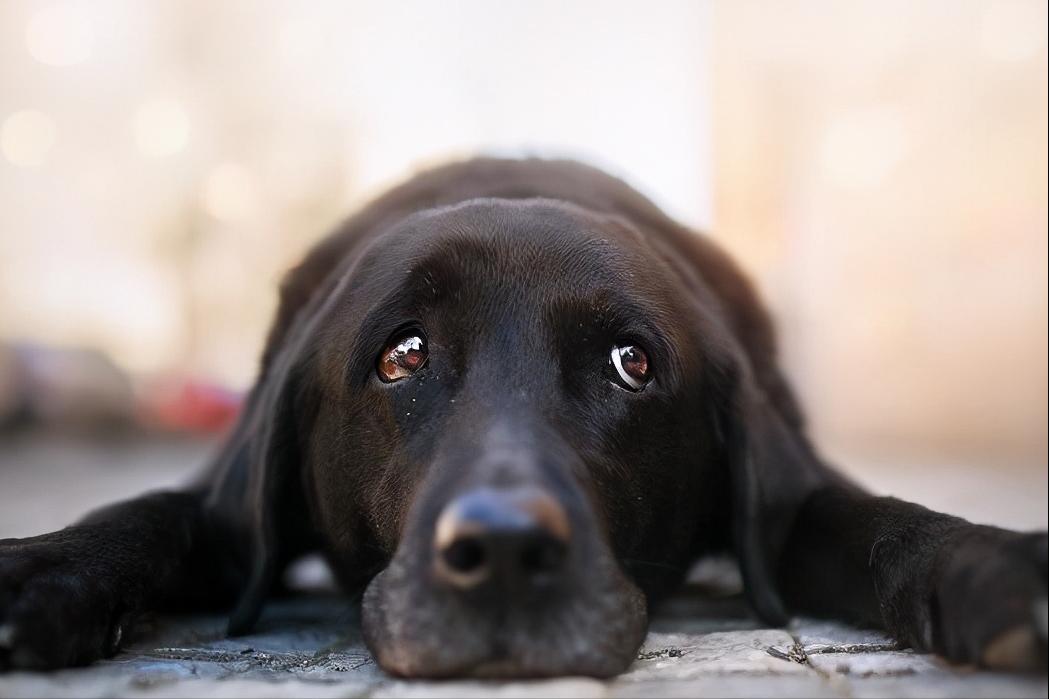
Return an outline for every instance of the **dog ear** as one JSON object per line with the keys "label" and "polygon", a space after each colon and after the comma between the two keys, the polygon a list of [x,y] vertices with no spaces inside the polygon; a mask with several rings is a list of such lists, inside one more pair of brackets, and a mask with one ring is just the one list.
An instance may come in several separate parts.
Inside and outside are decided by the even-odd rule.
{"label": "dog ear", "polygon": [[775,625],[785,624],[789,618],[777,584],[783,550],[796,516],[808,496],[836,476],[819,459],[804,433],[802,422],[789,389],[775,367],[768,368],[759,379],[750,357],[740,350],[723,374],[729,389],[722,393],[725,421],[723,425],[732,492],[733,542],[741,570],[748,601],[762,620]]}
{"label": "dog ear", "polygon": [[302,475],[304,433],[316,413],[318,402],[309,377],[309,360],[323,293],[302,308],[281,337],[278,347],[273,347],[275,334],[271,334],[259,379],[248,398],[244,410],[220,460],[225,459],[225,474],[221,479],[228,498],[244,500],[243,515],[250,540],[249,578],[231,615],[228,627],[228,635],[243,635],[251,630],[258,618],[265,600],[287,560],[296,553],[293,542],[306,536],[310,521]]}
{"label": "dog ear", "polygon": [[300,464],[300,432],[303,381],[298,369],[293,366],[276,366],[270,377],[259,387],[257,395],[247,408],[253,414],[244,416],[250,425],[240,458],[247,458],[246,514],[250,540],[250,577],[230,618],[228,629],[229,635],[243,635],[251,630],[288,554],[284,543],[288,530],[295,526],[295,519],[305,516],[304,498],[301,487]]}

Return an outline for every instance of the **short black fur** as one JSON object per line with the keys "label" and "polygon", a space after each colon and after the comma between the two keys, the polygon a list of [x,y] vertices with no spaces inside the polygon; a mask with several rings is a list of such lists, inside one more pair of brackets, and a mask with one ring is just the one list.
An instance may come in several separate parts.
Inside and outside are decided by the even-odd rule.
{"label": "short black fur", "polygon": [[[116,652],[125,627],[146,609],[229,608],[231,633],[249,631],[284,567],[301,554],[321,550],[348,592],[363,592],[364,636],[384,669],[404,676],[611,676],[628,667],[645,632],[648,607],[680,585],[688,566],[705,553],[730,552],[739,559],[749,601],[764,621],[780,625],[800,611],[885,626],[901,642],[960,661],[1006,668],[1045,668],[1046,532],[1023,534],[970,523],[891,498],[873,497],[826,465],[806,437],[802,415],[777,365],[771,322],[741,272],[710,240],[678,225],[626,184],[590,167],[562,161],[473,160],[425,172],[373,202],[315,247],[286,278],[255,386],[233,431],[205,474],[184,491],[153,494],[99,511],[61,532],[0,543],[0,665],[18,668],[52,668],[85,663]],[[438,540],[452,504],[473,493],[471,502],[524,502],[566,546],[557,576],[542,595],[510,576],[495,595],[441,572]],[[410,379],[389,383],[376,377],[377,357],[390,338],[407,331],[426,334],[429,359]],[[623,341],[645,348],[654,373],[640,391],[616,383],[608,352]]]}

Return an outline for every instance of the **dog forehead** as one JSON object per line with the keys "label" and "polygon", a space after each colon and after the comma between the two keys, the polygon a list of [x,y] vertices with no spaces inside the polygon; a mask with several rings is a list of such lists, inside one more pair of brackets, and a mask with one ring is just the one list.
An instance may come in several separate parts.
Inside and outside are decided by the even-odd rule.
{"label": "dog forehead", "polygon": [[473,293],[483,296],[507,292],[522,300],[530,294],[549,300],[562,296],[591,296],[603,289],[617,289],[628,295],[633,287],[650,286],[658,271],[652,269],[651,255],[642,249],[642,238],[622,221],[561,202],[538,200],[476,200],[422,214],[391,235],[388,245],[391,262],[399,267],[406,289],[427,294],[456,293],[462,296]]}
{"label": "dog forehead", "polygon": [[560,338],[589,336],[589,332],[611,332],[618,328],[635,335],[659,335],[674,343],[683,308],[676,278],[635,229],[619,219],[551,200],[477,200],[417,214],[386,230],[364,250],[335,290],[321,330],[322,355],[337,367],[348,344],[354,356],[369,356],[399,327],[418,322],[431,336],[451,341],[466,351],[495,338],[508,347],[525,340],[542,357]]}

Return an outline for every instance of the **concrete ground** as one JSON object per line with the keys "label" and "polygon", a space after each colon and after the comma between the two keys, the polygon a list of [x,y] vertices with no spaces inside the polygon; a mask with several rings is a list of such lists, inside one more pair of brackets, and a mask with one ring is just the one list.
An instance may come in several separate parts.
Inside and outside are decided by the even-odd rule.
{"label": "concrete ground", "polygon": [[[146,619],[118,657],[86,668],[47,673],[14,673],[0,676],[0,697],[51,696],[372,697],[572,696],[585,697],[673,696],[990,697],[1046,697],[1046,677],[988,673],[948,665],[934,657],[901,650],[880,633],[817,620],[799,619],[786,629],[763,628],[750,617],[736,589],[738,579],[724,563],[702,566],[695,582],[654,616],[649,635],[630,671],[610,682],[571,678],[540,682],[406,682],[388,678],[376,667],[361,640],[355,604],[330,593],[316,592],[270,604],[253,636],[224,639],[225,619],[216,615]],[[210,445],[184,442],[129,440],[100,443],[68,438],[21,436],[0,441],[0,538],[29,535],[63,526],[94,506],[152,488],[178,484],[204,460]],[[894,493],[980,521],[1024,528],[1046,527],[1045,469],[996,469],[928,463],[896,465],[869,463],[857,476],[877,491]],[[324,570],[309,561],[298,569],[298,577],[310,586],[323,588]]]}

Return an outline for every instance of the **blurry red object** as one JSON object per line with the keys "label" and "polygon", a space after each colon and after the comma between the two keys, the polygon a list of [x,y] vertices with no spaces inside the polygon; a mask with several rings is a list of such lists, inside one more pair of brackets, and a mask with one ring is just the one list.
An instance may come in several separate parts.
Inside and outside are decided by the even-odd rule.
{"label": "blurry red object", "polygon": [[222,431],[232,423],[238,413],[243,398],[240,393],[209,382],[192,379],[175,379],[160,382],[146,391],[142,403],[143,421],[152,427],[173,431],[203,433],[214,433]]}

